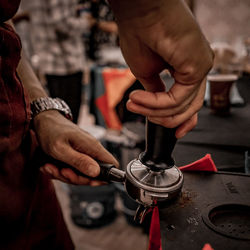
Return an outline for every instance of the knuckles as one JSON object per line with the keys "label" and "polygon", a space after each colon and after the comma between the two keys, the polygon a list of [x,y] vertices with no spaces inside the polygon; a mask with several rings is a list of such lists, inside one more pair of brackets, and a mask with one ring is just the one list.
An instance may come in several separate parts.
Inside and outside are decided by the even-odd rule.
{"label": "knuckles", "polygon": [[63,143],[61,139],[56,139],[52,142],[54,143],[49,147],[50,154],[53,156],[60,154],[58,153],[62,154],[63,153],[64,155],[64,150]]}

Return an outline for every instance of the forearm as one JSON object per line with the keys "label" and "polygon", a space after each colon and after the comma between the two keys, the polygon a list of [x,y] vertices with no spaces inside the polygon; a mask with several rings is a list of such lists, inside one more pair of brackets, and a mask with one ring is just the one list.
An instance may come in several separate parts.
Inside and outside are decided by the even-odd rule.
{"label": "forearm", "polygon": [[46,92],[40,83],[31,66],[28,61],[25,57],[24,52],[22,52],[21,59],[17,68],[17,71],[18,75],[22,82],[25,88],[28,93],[30,100],[31,101],[32,101],[40,97],[43,97],[48,96]]}

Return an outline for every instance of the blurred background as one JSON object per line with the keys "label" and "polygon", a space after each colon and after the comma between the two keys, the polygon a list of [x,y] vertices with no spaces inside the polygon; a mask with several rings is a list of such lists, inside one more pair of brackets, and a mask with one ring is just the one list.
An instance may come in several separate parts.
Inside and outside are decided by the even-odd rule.
{"label": "blurred background", "polygon": [[[60,97],[68,103],[74,115],[74,122],[97,138],[119,160],[121,168],[125,168],[130,161],[138,157],[139,153],[144,150],[144,130],[145,119],[126,110],[126,102],[131,91],[142,87],[129,70],[123,58],[119,47],[118,30],[109,6],[105,0],[35,0],[31,1],[23,0],[17,15],[13,19],[18,33],[23,41],[23,48],[39,79],[52,97]],[[208,77],[206,95],[198,126],[183,139],[178,142],[174,154],[177,166],[186,165],[202,157],[207,153],[211,154],[219,170],[249,173],[250,123],[250,11],[250,0],[209,0],[191,0],[186,1],[215,53],[215,64]],[[112,184],[96,187],[73,186],[55,182],[57,192],[69,230],[77,249],[100,250],[147,249],[150,220],[150,213],[141,226],[132,220],[138,205],[128,197],[122,185]],[[166,70],[161,76],[169,88],[174,81]]]}

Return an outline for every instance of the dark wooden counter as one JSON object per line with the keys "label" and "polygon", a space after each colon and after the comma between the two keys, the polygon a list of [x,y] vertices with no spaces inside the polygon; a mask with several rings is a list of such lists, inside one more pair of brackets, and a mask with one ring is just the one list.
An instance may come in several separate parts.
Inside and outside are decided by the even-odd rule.
{"label": "dark wooden counter", "polygon": [[[161,230],[162,246],[162,250],[202,250],[205,244],[209,243],[214,250],[246,250],[250,249],[250,175],[223,173],[189,172],[184,172],[184,185],[181,197],[164,209],[159,209]],[[211,228],[205,223],[208,216],[209,212],[212,207],[222,208],[224,209],[218,209],[212,215],[216,229],[221,230],[230,234],[226,236]],[[245,236],[249,240],[242,240]],[[221,206],[227,204],[225,208]],[[243,206],[238,205],[243,204]]]}
{"label": "dark wooden counter", "polygon": [[[210,207],[225,203],[235,203],[249,204],[242,219],[236,215],[242,215],[241,211],[234,210],[233,214],[237,217],[232,216],[232,223],[225,222],[221,227],[231,227],[233,223],[236,224],[232,229],[232,233],[247,233],[250,238],[250,176],[238,174],[237,172],[244,172],[245,158],[245,151],[250,152],[250,104],[248,103],[243,107],[231,108],[231,116],[223,117],[212,115],[208,107],[203,107],[199,114],[199,122],[196,128],[183,138],[177,142],[174,153],[177,166],[185,165],[201,158],[207,153],[211,154],[216,166],[220,170],[229,171],[233,171],[234,173],[227,172],[218,174],[212,173],[211,174],[200,172],[184,172],[184,184],[182,197],[164,209],[160,209],[160,217],[162,244],[163,250],[180,250],[184,249],[201,250],[207,242],[216,250],[236,250],[241,249],[245,250],[250,249],[250,240],[237,239],[221,234],[207,226],[204,221],[204,217]],[[244,231],[239,229],[244,227]]]}

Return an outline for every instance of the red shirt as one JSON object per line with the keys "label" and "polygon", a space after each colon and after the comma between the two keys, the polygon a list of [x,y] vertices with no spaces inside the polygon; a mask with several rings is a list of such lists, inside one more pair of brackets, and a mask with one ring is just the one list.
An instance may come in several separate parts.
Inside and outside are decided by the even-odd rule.
{"label": "red shirt", "polygon": [[61,211],[55,195],[54,188],[50,180],[39,171],[38,167],[32,164],[32,155],[36,146],[36,141],[34,136],[29,128],[30,116],[30,107],[28,99],[16,72],[16,68],[20,59],[21,43],[19,38],[12,28],[4,22],[13,16],[19,7],[20,0],[0,0],[0,249],[16,250],[17,249],[27,250],[32,249],[40,250],[49,249],[74,249],[73,245],[68,232],[64,223]]}

